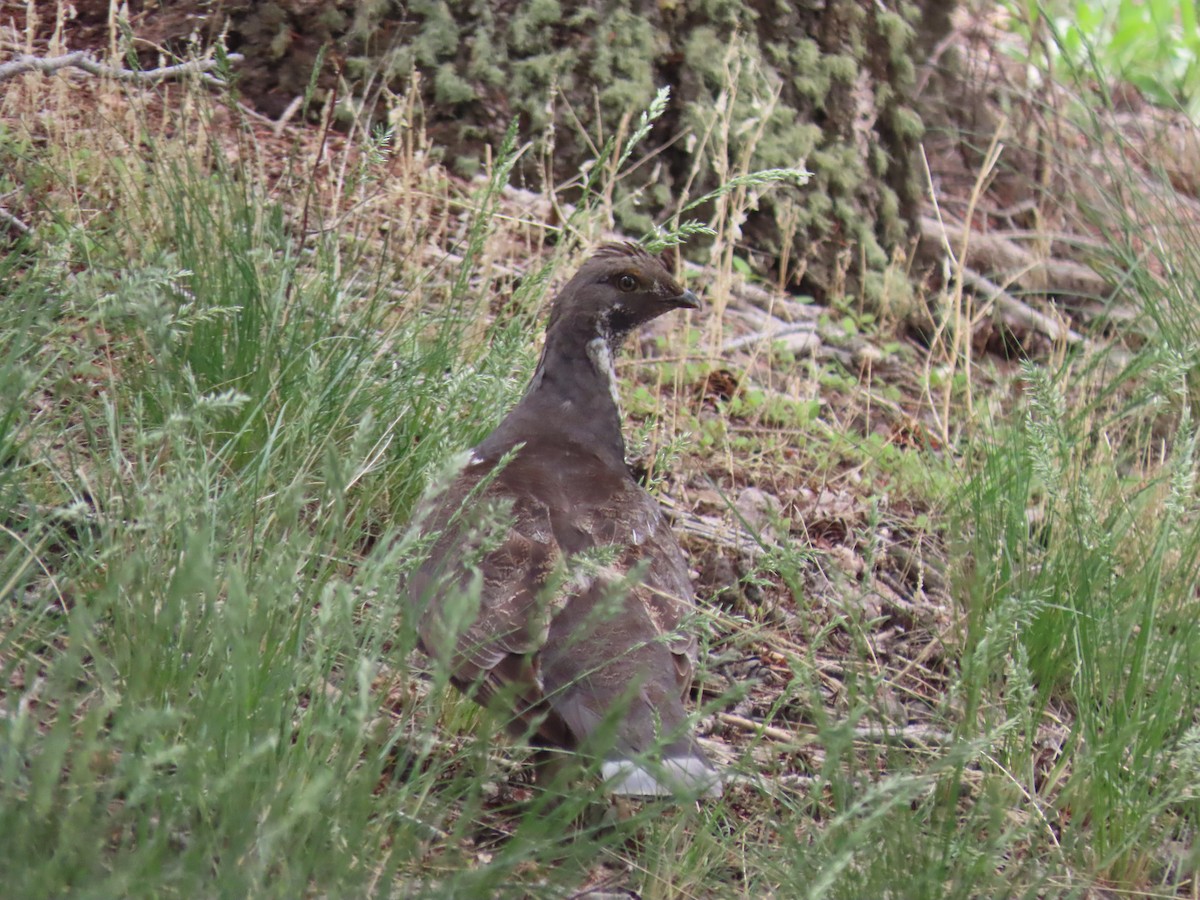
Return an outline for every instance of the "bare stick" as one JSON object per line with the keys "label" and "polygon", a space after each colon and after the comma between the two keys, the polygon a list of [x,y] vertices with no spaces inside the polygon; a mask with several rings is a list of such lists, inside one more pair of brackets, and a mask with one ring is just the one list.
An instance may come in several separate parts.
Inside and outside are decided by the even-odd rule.
{"label": "bare stick", "polygon": [[[870,725],[853,727],[851,731],[855,739],[872,743],[903,744],[916,747],[935,745],[947,745],[953,742],[953,736],[948,732],[921,724],[910,724],[885,727]],[[795,725],[796,733],[762,722],[758,722],[736,714],[718,713],[717,718],[720,722],[750,733],[760,734],[780,743],[803,744],[812,743],[818,736],[814,725]]]}
{"label": "bare stick", "polygon": [[[1048,293],[1089,298],[1106,297],[1112,289],[1107,280],[1086,265],[1066,260],[1040,259],[1002,234],[970,231],[972,267],[994,273],[1010,273],[1018,284],[1025,289]],[[962,242],[969,230],[963,225],[923,215],[920,221],[921,239],[928,247],[940,249],[947,241]]]}
{"label": "bare stick", "polygon": [[[111,77],[117,80],[141,83],[156,83],[200,73],[202,83],[218,87],[225,87],[227,82],[206,73],[218,63],[213,59],[201,59],[148,70],[133,70],[104,64],[96,61],[85,51],[75,51],[58,57],[44,58],[25,55],[7,63],[0,64],[0,81],[9,79],[25,72],[36,71],[51,74],[65,68],[76,68],[95,76]],[[225,58],[235,63],[243,59],[242,54],[230,54]]]}
{"label": "bare stick", "polygon": [[973,288],[986,294],[986,300],[995,303],[1006,323],[1011,327],[1032,329],[1046,335],[1049,339],[1074,344],[1082,343],[1085,339],[1077,332],[1051,317],[1037,311],[985,277],[969,269],[963,269],[963,280]]}
{"label": "bare stick", "polygon": [[811,320],[788,324],[781,323],[781,327],[762,331],[727,340],[721,347],[722,353],[760,342],[781,340],[787,337],[802,333],[816,336],[817,324]]}
{"label": "bare stick", "polygon": [[27,234],[31,233],[31,228],[19,219],[0,206],[0,220],[23,234]]}

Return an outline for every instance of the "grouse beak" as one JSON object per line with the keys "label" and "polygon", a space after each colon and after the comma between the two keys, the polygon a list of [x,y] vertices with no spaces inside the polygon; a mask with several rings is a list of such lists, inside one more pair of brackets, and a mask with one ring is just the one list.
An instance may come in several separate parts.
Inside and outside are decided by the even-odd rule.
{"label": "grouse beak", "polygon": [[685,289],[683,293],[676,297],[672,298],[671,302],[678,308],[697,309],[700,307],[700,301],[696,294],[690,290]]}

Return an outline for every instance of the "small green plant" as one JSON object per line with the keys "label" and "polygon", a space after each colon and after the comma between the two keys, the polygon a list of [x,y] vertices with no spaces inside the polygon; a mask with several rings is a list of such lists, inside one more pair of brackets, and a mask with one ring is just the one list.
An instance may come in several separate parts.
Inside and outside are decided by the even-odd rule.
{"label": "small green plant", "polygon": [[1048,75],[1083,82],[1097,78],[1105,91],[1119,82],[1131,83],[1152,102],[1168,108],[1181,107],[1195,120],[1200,114],[1200,37],[1195,0],[1056,0],[1044,3],[1015,1],[1007,4],[1011,14],[1008,22],[1021,41],[1015,52],[1028,52],[1031,62],[1045,67]]}

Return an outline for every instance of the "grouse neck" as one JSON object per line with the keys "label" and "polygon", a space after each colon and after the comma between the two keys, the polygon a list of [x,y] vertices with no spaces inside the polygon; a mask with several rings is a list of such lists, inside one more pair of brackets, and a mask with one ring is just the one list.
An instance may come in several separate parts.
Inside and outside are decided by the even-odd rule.
{"label": "grouse neck", "polygon": [[534,420],[527,424],[544,432],[560,432],[572,440],[584,443],[623,469],[625,462],[625,447],[623,439],[618,387],[614,367],[614,357],[621,343],[600,324],[562,321],[547,332],[545,345],[537,368],[526,392],[511,417]]}

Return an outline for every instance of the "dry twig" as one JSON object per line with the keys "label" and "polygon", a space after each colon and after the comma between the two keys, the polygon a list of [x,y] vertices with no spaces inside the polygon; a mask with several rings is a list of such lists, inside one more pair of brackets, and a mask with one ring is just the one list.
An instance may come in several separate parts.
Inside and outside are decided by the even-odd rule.
{"label": "dry twig", "polygon": [[2,207],[0,207],[0,220],[23,234],[27,234],[31,233],[31,228],[22,221]]}
{"label": "dry twig", "polygon": [[[879,726],[855,726],[850,730],[856,739],[874,743],[901,744],[912,746],[946,745],[952,741],[952,734],[923,724],[909,724],[884,728]],[[796,733],[742,716],[728,713],[717,713],[717,719],[723,723],[751,733],[759,734],[781,743],[804,744],[813,742],[816,738],[816,729],[811,726],[796,726]]]}
{"label": "dry twig", "polygon": [[[972,231],[970,238],[970,253],[972,268],[986,271],[994,276],[1003,274],[1023,289],[1058,295],[1093,298],[1105,296],[1112,290],[1107,280],[1087,266],[1069,260],[1041,259],[1001,234]],[[920,222],[921,240],[941,250],[947,240],[954,246],[961,246],[966,232],[965,227],[956,223],[923,215]]]}
{"label": "dry twig", "polygon": [[963,279],[969,286],[985,295],[986,302],[994,303],[1006,324],[1014,331],[1029,330],[1040,332],[1053,341],[1064,341],[1069,344],[1076,344],[1084,342],[1084,337],[1074,330],[1049,316],[1039,312],[1012,295],[1002,287],[972,269],[964,268]]}
{"label": "dry twig", "polygon": [[[91,75],[138,83],[156,83],[199,73],[201,82],[216,87],[225,87],[227,82],[208,73],[218,62],[214,59],[199,59],[148,70],[133,70],[101,63],[92,58],[87,51],[76,51],[59,56],[47,58],[24,55],[12,61],[0,65],[0,82],[27,72],[36,71],[51,74],[66,68],[77,68]],[[225,59],[236,63],[244,58],[241,54],[228,54]]]}

